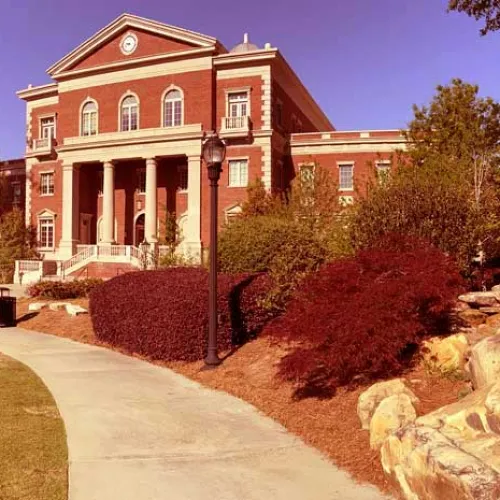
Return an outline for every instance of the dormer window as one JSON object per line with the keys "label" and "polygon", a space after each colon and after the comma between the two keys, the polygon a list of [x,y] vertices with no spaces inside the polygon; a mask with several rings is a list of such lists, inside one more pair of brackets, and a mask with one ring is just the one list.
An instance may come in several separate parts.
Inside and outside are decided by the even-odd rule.
{"label": "dormer window", "polygon": [[121,131],[130,131],[138,129],[138,117],[139,119],[138,101],[136,97],[132,95],[128,95],[122,100],[121,107]]}
{"label": "dormer window", "polygon": [[97,104],[93,101],[88,101],[83,105],[81,113],[81,136],[88,136],[97,135],[97,131],[98,111]]}

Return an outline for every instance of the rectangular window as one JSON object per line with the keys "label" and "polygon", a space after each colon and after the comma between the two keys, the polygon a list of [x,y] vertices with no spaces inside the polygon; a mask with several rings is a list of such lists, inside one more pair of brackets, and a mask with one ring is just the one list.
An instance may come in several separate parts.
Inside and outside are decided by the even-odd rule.
{"label": "rectangular window", "polygon": [[187,166],[183,165],[185,166],[179,166],[178,168],[179,180],[179,190],[182,191],[187,191],[188,187],[188,170]]}
{"label": "rectangular window", "polygon": [[55,173],[52,172],[48,173],[41,173],[40,176],[40,194],[43,195],[53,195],[54,193],[54,174]]}
{"label": "rectangular window", "polygon": [[21,195],[22,193],[21,188],[21,184],[19,181],[15,181],[11,183],[12,193],[12,202],[14,205],[18,205],[21,201]]}
{"label": "rectangular window", "polygon": [[165,103],[165,126],[168,127],[181,126],[182,118],[182,100],[167,100]]}
{"label": "rectangular window", "polygon": [[146,191],[146,170],[144,169],[140,169],[136,172],[138,172],[138,192],[143,195]]}
{"label": "rectangular window", "polygon": [[97,112],[89,112],[83,114],[82,125],[82,136],[88,136],[97,135]]}
{"label": "rectangular window", "polygon": [[40,133],[40,139],[46,139],[50,140],[55,138],[55,119],[56,118],[52,117],[41,118],[40,123],[41,128]]}
{"label": "rectangular window", "polygon": [[228,109],[229,117],[235,118],[238,117],[246,117],[248,114],[248,92],[236,92],[228,94]]}
{"label": "rectangular window", "polygon": [[229,187],[246,187],[248,183],[248,160],[229,160]]}
{"label": "rectangular window", "polygon": [[39,221],[39,246],[43,249],[54,249],[54,218],[40,218]]}
{"label": "rectangular window", "polygon": [[390,161],[377,161],[375,165],[376,167],[376,173],[377,179],[379,183],[384,183],[387,179],[389,175],[390,171],[391,165]]}
{"label": "rectangular window", "polygon": [[340,180],[339,185],[340,190],[344,190],[349,191],[353,190],[354,186],[353,185],[353,173],[354,165],[350,164],[339,164],[339,176]]}
{"label": "rectangular window", "polygon": [[130,131],[138,129],[138,110],[137,106],[129,107],[125,107],[122,111],[122,116],[121,131]]}

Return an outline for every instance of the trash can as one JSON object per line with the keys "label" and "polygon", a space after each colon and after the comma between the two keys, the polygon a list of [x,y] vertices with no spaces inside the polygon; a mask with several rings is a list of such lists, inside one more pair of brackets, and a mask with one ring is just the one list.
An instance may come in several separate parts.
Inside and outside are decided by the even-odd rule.
{"label": "trash can", "polygon": [[16,298],[10,296],[10,292],[9,288],[4,287],[0,287],[0,327],[11,327],[16,326]]}

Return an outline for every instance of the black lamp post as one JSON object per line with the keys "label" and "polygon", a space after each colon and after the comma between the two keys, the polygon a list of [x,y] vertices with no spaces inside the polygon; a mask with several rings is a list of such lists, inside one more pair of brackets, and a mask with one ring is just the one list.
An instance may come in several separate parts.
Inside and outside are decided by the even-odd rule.
{"label": "black lamp post", "polygon": [[218,226],[217,222],[218,214],[218,183],[222,169],[222,164],[225,158],[226,152],[226,147],[223,141],[216,134],[212,134],[203,144],[203,157],[207,166],[210,183],[210,251],[209,258],[210,262],[209,283],[209,324],[208,351],[204,362],[208,366],[218,366],[221,362],[217,350],[217,252]]}

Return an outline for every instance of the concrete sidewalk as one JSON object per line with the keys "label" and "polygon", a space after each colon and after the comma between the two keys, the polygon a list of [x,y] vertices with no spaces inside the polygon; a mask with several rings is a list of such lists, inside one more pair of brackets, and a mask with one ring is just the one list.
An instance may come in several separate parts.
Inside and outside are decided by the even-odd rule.
{"label": "concrete sidewalk", "polygon": [[69,453],[69,500],[310,500],[374,500],[384,498],[375,488],[357,485],[345,474],[278,424],[261,414],[252,406],[227,394],[207,389],[169,370],[101,348],[16,328],[0,329],[0,351],[30,366],[44,381],[54,396],[66,425]]}

